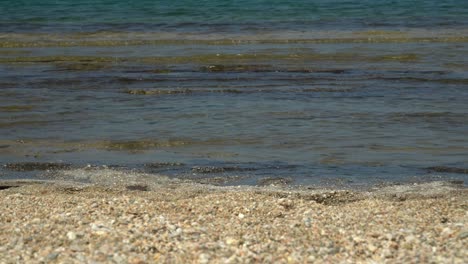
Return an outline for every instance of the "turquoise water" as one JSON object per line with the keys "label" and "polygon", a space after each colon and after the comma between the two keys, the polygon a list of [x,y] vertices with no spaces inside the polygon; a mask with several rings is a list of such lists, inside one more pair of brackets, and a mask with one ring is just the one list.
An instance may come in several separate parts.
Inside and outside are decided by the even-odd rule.
{"label": "turquoise water", "polygon": [[217,27],[229,30],[267,29],[272,30],[279,28],[334,28],[345,29],[375,27],[428,27],[465,26],[468,22],[468,2],[461,0],[447,1],[423,0],[415,1],[393,0],[335,1],[326,0],[314,1],[281,1],[277,0],[233,1],[194,1],[190,0],[174,1],[75,1],[3,1],[0,8],[2,31],[29,30],[57,30],[61,31],[72,30],[97,30],[101,29],[140,30],[174,29],[179,30],[201,30],[196,27],[217,30]]}
{"label": "turquoise water", "polygon": [[247,1],[67,1],[2,1],[0,8],[0,146],[0,178],[35,177],[53,177],[53,173],[36,168],[24,172],[13,169],[16,163],[28,162],[69,164],[73,168],[103,165],[219,184],[263,184],[266,178],[279,178],[290,184],[349,186],[371,186],[376,184],[444,180],[468,181],[467,174],[457,170],[438,170],[430,167],[468,168],[468,5],[466,1],[382,1]]}

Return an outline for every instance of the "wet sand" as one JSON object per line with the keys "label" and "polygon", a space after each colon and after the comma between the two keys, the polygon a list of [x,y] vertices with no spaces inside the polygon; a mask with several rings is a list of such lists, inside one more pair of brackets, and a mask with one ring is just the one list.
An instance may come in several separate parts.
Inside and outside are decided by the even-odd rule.
{"label": "wet sand", "polygon": [[390,186],[368,191],[331,190],[299,188],[259,187],[219,187],[168,180],[162,180],[155,184],[135,183],[104,185],[83,185],[58,181],[54,183],[10,181],[3,181],[0,190],[0,263],[165,263],[339,263],[466,263],[468,259],[468,210],[467,188],[447,183],[437,182],[423,184]]}

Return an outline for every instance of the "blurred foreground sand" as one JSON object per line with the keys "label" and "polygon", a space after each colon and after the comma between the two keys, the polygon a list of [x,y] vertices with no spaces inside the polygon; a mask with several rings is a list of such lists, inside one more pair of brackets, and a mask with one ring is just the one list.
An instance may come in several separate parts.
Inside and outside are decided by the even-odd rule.
{"label": "blurred foreground sand", "polygon": [[169,181],[165,184],[120,186],[75,185],[63,183],[3,183],[3,186],[20,186],[0,190],[0,263],[152,263],[157,262],[180,263],[324,263],[350,262],[357,263],[468,263],[468,190],[445,183],[435,183],[388,187],[370,192],[294,189],[285,189],[269,187],[218,187]]}

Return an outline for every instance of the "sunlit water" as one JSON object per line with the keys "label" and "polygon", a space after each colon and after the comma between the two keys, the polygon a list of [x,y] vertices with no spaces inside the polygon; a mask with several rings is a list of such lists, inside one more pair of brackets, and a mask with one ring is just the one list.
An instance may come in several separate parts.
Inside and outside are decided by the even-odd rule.
{"label": "sunlit water", "polygon": [[[467,168],[468,161],[468,1],[315,1],[313,5],[304,1],[188,1],[133,1],[132,5],[124,1],[9,1],[0,7],[0,160],[4,164],[20,162],[51,162],[66,163],[78,168],[91,164],[113,166],[126,170],[135,170],[221,184],[262,184],[265,178],[281,178],[289,184],[365,186],[391,182],[413,182],[439,180],[468,180],[467,173],[449,173],[427,169],[436,166]],[[0,172],[0,178],[34,178],[48,176],[43,170],[15,171],[5,166]]]}

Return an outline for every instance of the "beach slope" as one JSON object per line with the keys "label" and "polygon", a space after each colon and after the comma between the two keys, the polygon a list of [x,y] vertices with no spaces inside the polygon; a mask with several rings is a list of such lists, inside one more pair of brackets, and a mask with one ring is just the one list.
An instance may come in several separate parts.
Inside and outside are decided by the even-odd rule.
{"label": "beach slope", "polygon": [[468,210],[468,192],[464,188],[441,182],[380,188],[372,191],[285,189],[270,187],[219,187],[168,181],[164,184],[116,186],[78,185],[63,183],[32,183],[4,182],[0,191],[0,263],[152,263],[156,262],[179,263],[247,263],[253,262],[274,263],[327,263],[348,262],[357,263],[466,263],[468,259]]}

